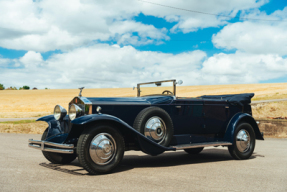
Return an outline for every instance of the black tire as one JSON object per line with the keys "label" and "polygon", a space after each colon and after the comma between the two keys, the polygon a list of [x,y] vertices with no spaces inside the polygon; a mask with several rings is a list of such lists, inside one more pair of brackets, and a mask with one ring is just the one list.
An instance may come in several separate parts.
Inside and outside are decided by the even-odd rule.
{"label": "black tire", "polygon": [[159,144],[163,146],[169,146],[170,143],[174,133],[173,124],[171,119],[168,113],[164,110],[158,107],[150,107],[143,109],[137,116],[133,125],[134,129],[135,129],[144,135],[145,135],[145,126],[148,120],[152,118],[153,117],[158,117],[163,120],[164,123],[166,128],[165,135],[165,137],[161,140],[160,141],[154,140],[151,136],[150,138]]}
{"label": "black tire", "polygon": [[[120,132],[115,128],[109,125],[99,125],[95,126],[92,126],[86,129],[85,130],[81,135],[78,140],[77,149],[79,162],[83,167],[86,170],[91,174],[104,173],[108,173],[110,172],[117,167],[117,166],[121,161],[123,157],[125,149],[125,144],[124,139]],[[106,163],[108,164],[100,164],[95,162],[92,158],[90,154],[90,149],[91,143],[93,139],[99,136],[99,134],[106,134],[111,136],[114,140],[116,148],[114,152],[114,156],[107,162]],[[102,142],[102,140],[99,141]]]}
{"label": "black tire", "polygon": [[[77,156],[76,154],[66,154],[54,153],[50,152],[42,151],[43,154],[46,159],[52,163],[57,164],[68,164],[75,160]],[[44,132],[42,136],[41,140],[45,140],[48,132],[48,127]]]}
{"label": "black tire", "polygon": [[184,149],[184,151],[190,154],[198,154],[205,148],[203,147],[199,148],[194,148],[188,149]]}
{"label": "black tire", "polygon": [[[242,160],[247,159],[252,155],[255,148],[255,135],[253,127],[248,123],[245,122],[240,124],[236,127],[234,134],[234,140],[233,145],[228,146],[228,149],[230,154],[234,159],[238,160]],[[243,148],[240,149],[239,143],[238,145],[237,142],[237,136],[240,131],[241,131],[244,130],[249,134],[250,141],[248,146],[243,152]]]}

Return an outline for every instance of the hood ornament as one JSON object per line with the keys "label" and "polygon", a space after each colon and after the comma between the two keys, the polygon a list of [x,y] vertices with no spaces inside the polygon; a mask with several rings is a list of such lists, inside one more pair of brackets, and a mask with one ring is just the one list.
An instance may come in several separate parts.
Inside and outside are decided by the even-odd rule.
{"label": "hood ornament", "polygon": [[80,90],[79,97],[82,97],[82,93],[81,95],[83,89],[85,88],[83,87],[79,88]]}

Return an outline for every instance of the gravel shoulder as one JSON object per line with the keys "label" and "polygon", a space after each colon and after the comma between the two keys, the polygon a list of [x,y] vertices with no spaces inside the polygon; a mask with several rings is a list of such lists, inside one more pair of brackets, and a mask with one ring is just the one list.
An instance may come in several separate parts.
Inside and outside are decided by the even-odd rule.
{"label": "gravel shoulder", "polygon": [[137,151],[132,151],[126,152],[123,161],[117,170],[113,174],[91,176],[80,166],[77,159],[69,165],[60,165],[50,164],[43,156],[39,150],[28,148],[28,138],[40,139],[41,135],[23,134],[10,134],[0,133],[0,183],[1,191],[112,191],[184,191],[274,191],[287,191],[287,168],[286,164],[287,156],[287,139],[267,139],[264,141],[257,141],[255,151],[251,159],[242,161],[233,160],[229,154],[226,148],[221,147],[204,149],[202,153],[198,155],[191,156],[182,151],[174,152],[167,152],[159,156],[153,157]]}

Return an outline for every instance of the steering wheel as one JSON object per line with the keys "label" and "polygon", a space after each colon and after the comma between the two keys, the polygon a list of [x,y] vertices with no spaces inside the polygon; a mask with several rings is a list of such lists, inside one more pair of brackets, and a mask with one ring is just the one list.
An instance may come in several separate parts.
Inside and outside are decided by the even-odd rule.
{"label": "steering wheel", "polygon": [[172,92],[168,90],[165,90],[161,93],[164,94],[166,93],[168,95],[173,95],[173,93]]}

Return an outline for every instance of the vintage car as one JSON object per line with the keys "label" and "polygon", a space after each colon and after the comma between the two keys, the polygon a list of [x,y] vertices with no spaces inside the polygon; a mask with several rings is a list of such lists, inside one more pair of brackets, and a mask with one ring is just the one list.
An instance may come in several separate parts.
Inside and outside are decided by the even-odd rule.
{"label": "vintage car", "polygon": [[78,158],[80,165],[91,174],[111,172],[121,161],[126,150],[140,150],[145,153],[155,156],[167,151],[183,150],[190,154],[199,154],[205,147],[216,146],[226,146],[233,158],[238,160],[247,159],[252,155],[255,147],[255,139],[263,140],[263,135],[260,131],[252,115],[250,103],[254,94],[242,94],[193,97],[176,97],[176,85],[183,82],[174,80],[153,82],[137,84],[137,97],[82,97],[82,88],[80,88],[80,94],[69,103],[69,111],[68,116],[66,109],[59,105],[55,105],[54,114],[37,119],[48,123],[48,127],[44,132],[41,140],[29,140],[29,147],[40,149],[47,160],[57,164],[67,164]]}

